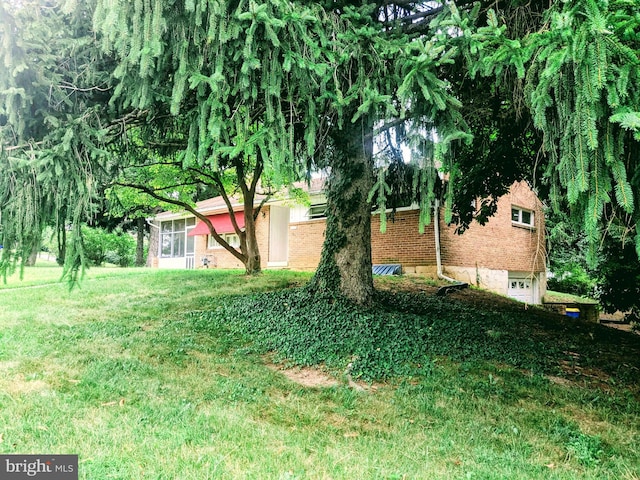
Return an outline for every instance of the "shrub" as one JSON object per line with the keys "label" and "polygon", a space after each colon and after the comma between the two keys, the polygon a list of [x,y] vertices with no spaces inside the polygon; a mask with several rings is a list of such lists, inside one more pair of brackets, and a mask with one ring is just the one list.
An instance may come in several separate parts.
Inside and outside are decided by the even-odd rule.
{"label": "shrub", "polygon": [[106,253],[106,261],[117,265],[121,267],[128,267],[133,265],[135,257],[136,240],[132,236],[121,231],[117,231],[108,235],[108,249]]}
{"label": "shrub", "polygon": [[556,266],[553,272],[553,277],[548,279],[547,285],[550,290],[582,296],[593,296],[596,286],[597,280],[591,276],[587,270],[581,265],[576,262],[568,262],[561,265]]}
{"label": "shrub", "polygon": [[103,265],[106,259],[107,233],[104,229],[98,228],[82,227],[82,233],[84,253],[90,265],[97,266]]}
{"label": "shrub", "polygon": [[618,310],[627,314],[626,321],[636,323],[640,315],[640,262],[635,247],[635,238],[630,237],[623,243],[622,239],[616,238],[609,238],[605,240],[602,254],[603,260],[600,266],[599,299],[606,312],[613,312]]}
{"label": "shrub", "polygon": [[127,267],[132,265],[135,257],[135,239],[130,235],[125,233],[120,230],[110,233],[101,228],[97,228],[83,227],[83,240],[85,255],[90,264],[94,266],[100,266],[107,262],[123,267]]}

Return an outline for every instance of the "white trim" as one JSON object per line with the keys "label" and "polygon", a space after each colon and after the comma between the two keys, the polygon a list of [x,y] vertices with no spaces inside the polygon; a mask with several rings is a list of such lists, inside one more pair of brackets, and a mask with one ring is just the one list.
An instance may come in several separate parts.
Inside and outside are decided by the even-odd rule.
{"label": "white trim", "polygon": [[[513,226],[523,227],[528,228],[535,228],[535,212],[532,210],[514,205],[511,205],[511,222]],[[530,221],[529,223],[521,221],[525,212],[530,215]],[[518,220],[513,220],[514,211],[518,211]]]}
{"label": "white trim", "polygon": [[282,261],[284,262],[268,262],[267,265],[269,267],[286,267],[288,266],[288,262],[286,261]]}
{"label": "white trim", "polygon": [[[529,304],[540,304],[539,285],[539,277],[535,274],[525,272],[509,271],[507,279],[507,296]],[[517,290],[530,291],[530,296],[528,299],[524,299],[518,296],[513,296],[513,290]],[[518,282],[518,284],[524,284],[525,286],[512,288],[512,282]],[[529,287],[526,287],[527,283]]]}

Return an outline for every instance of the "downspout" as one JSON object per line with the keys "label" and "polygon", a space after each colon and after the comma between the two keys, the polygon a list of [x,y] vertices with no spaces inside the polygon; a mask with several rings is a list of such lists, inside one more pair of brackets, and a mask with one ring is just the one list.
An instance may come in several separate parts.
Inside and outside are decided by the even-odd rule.
{"label": "downspout", "polygon": [[158,229],[161,228],[152,222],[154,221],[149,220],[149,218],[145,218],[145,222],[151,227]]}
{"label": "downspout", "polygon": [[444,296],[450,291],[458,290],[467,288],[468,284],[454,279],[445,275],[444,276],[441,258],[440,231],[439,228],[439,200],[436,199],[434,203],[434,236],[436,257],[437,275],[440,279],[450,282],[451,285],[440,287],[436,293],[439,296]]}
{"label": "downspout", "polygon": [[451,283],[462,283],[443,274],[443,269],[441,259],[440,233],[439,226],[439,200],[436,199],[434,203],[434,228],[435,248],[436,258],[437,274],[438,278],[442,279]]}

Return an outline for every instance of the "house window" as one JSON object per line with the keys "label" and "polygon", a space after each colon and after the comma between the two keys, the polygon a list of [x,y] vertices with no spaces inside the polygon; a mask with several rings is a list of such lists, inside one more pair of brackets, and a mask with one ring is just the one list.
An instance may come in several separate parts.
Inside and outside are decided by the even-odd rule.
{"label": "house window", "polygon": [[514,280],[510,280],[510,289],[528,290],[531,288],[531,284],[530,280],[526,279],[512,279]]}
{"label": "house window", "polygon": [[512,207],[511,211],[512,219],[512,224],[520,226],[534,227],[534,212],[530,210],[523,209],[518,207]]}
{"label": "house window", "polygon": [[161,222],[160,233],[161,257],[185,257],[185,245],[191,253],[193,250],[192,237],[187,238],[187,234],[195,225],[196,221],[195,217],[189,217],[191,218],[175,220]]}
{"label": "house window", "polygon": [[[220,236],[232,247],[236,248],[240,247],[240,240],[238,234],[232,233],[234,234],[221,234]],[[211,234],[208,237],[208,249],[218,248],[222,248],[222,247]]]}
{"label": "house window", "polygon": [[311,205],[308,212],[308,215],[307,215],[309,219],[314,219],[325,218],[326,216],[326,210],[327,206],[326,202],[321,204]]}
{"label": "house window", "polygon": [[160,237],[161,247],[161,257],[182,257],[185,255],[186,233],[186,224],[185,219],[178,220],[166,221],[161,223],[161,233]]}

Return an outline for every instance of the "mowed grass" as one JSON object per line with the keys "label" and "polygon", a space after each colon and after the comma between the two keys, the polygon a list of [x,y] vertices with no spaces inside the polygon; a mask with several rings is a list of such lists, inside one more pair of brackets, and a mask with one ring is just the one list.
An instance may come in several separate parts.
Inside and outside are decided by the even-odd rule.
{"label": "mowed grass", "polygon": [[[626,375],[620,378],[561,377],[524,368],[503,355],[461,358],[441,352],[413,374],[389,378],[384,382],[355,386],[338,372],[335,385],[307,387],[293,381],[268,362],[278,354],[262,352],[258,334],[245,335],[237,328],[265,315],[258,301],[269,302],[266,292],[302,285],[310,275],[288,272],[268,272],[256,278],[246,278],[240,272],[91,269],[80,287],[69,291],[67,284],[28,287],[12,280],[0,292],[0,453],[76,453],[80,460],[80,479],[403,479],[454,478],[640,479],[640,408],[637,385]],[[247,317],[240,322],[229,317],[229,327],[217,317],[239,301],[237,295],[247,296],[257,310],[236,310]],[[513,332],[503,325],[493,336],[516,338],[522,318],[513,312]],[[38,283],[38,274],[50,268],[43,283],[51,283],[56,266],[34,267],[30,286]],[[270,321],[295,323],[284,314]],[[451,332],[443,331],[441,345],[450,341]],[[399,323],[403,320],[401,309],[393,314]],[[429,341],[438,342],[438,335],[432,333]]]}

